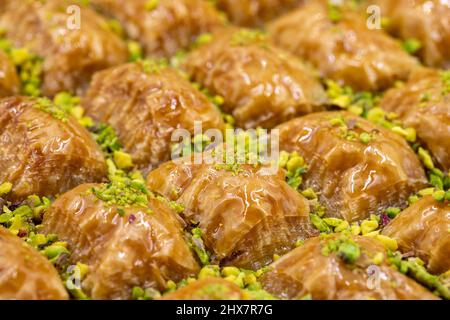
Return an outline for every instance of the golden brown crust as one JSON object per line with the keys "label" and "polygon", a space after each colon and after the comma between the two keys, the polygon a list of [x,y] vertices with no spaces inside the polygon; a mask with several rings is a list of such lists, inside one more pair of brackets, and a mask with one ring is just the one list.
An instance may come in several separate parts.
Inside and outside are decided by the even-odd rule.
{"label": "golden brown crust", "polygon": [[404,86],[392,89],[386,93],[379,105],[386,110],[397,114],[406,127],[411,127],[415,129],[421,141],[431,153],[440,167],[447,171],[450,170],[450,92],[445,93],[445,90],[443,77],[438,70],[428,69],[424,68],[416,71],[411,76],[409,80]]}
{"label": "golden brown crust", "polygon": [[213,165],[194,165],[186,162],[178,163],[168,162],[149,174],[147,184],[149,188],[184,205],[184,218],[188,221],[196,221],[203,232],[203,239],[206,246],[213,254],[212,262],[252,269],[257,269],[271,262],[274,254],[281,254],[291,249],[297,240],[309,237],[316,233],[311,226],[309,220],[309,207],[306,200],[284,182],[282,173],[266,175],[258,168],[248,165],[241,165],[239,171],[235,172],[229,171]]}
{"label": "golden brown crust", "polygon": [[217,0],[216,4],[218,8],[226,13],[232,23],[238,25],[248,27],[256,27],[254,26],[262,27],[264,23],[269,21],[286,12],[292,9],[305,0]]}
{"label": "golden brown crust", "polygon": [[381,15],[388,18],[387,30],[395,36],[404,39],[415,39],[420,41],[422,47],[417,53],[422,60],[427,66],[439,68],[446,68],[450,67],[450,5],[448,2],[439,0],[398,0],[394,1],[388,0],[367,0],[366,5],[377,5],[381,7]]}
{"label": "golden brown crust", "polygon": [[[356,221],[366,218],[372,213],[381,213],[383,209],[393,206],[404,207],[409,196],[424,187],[427,182],[425,174],[418,158],[402,137],[390,131],[372,124],[366,120],[346,112],[323,112],[313,114],[292,120],[277,127],[280,131],[280,149],[290,152],[297,151],[303,156],[309,167],[304,176],[304,187],[310,187],[319,192],[319,199],[327,208],[327,215],[341,217],[349,221]],[[366,144],[359,140],[360,133],[369,133],[373,138]],[[346,127],[337,124],[332,124],[332,119],[342,119]]]}
{"label": "golden brown crust", "polygon": [[389,87],[397,80],[405,80],[412,69],[416,67],[417,63],[414,58],[405,53],[399,43],[380,30],[369,30],[366,25],[366,20],[363,15],[348,9],[342,9],[342,18],[335,24],[329,17],[325,1],[308,1],[306,4],[269,24],[268,31],[270,37],[274,43],[308,61],[318,68],[322,75],[352,87],[356,90],[381,90]]}
{"label": "golden brown crust", "polygon": [[162,300],[243,300],[244,298],[242,290],[236,285],[226,280],[218,278],[205,278],[207,279],[198,280],[162,297]]}
{"label": "golden brown crust", "polygon": [[428,270],[437,274],[443,273],[450,269],[450,207],[448,202],[438,202],[431,196],[427,196],[411,206],[402,212],[384,228],[383,234],[397,240],[400,250],[405,253],[412,252],[426,262]]}
{"label": "golden brown crust", "polygon": [[[358,236],[353,238],[360,248],[361,255],[354,265],[349,265],[335,253],[331,253],[327,256],[323,255],[322,249],[330,239],[334,239],[339,236],[322,239],[318,237],[308,239],[305,243],[288,254],[282,257],[271,265],[267,273],[263,275],[261,281],[265,290],[281,298],[295,299],[310,294],[312,299],[323,300],[361,300],[370,299],[393,300],[410,300],[421,299],[432,300],[438,298],[426,289],[404,275],[388,266],[386,262],[386,253],[384,247],[377,241],[371,238]],[[371,261],[377,253],[382,253],[384,262],[378,266]]]}
{"label": "golden brown crust", "polygon": [[25,199],[28,195],[55,196],[83,183],[90,182],[100,182],[106,175],[106,165],[102,152],[87,130],[83,127],[72,117],[68,117],[65,121],[57,119],[50,114],[37,108],[40,100],[24,97],[13,97],[0,100],[0,163],[0,182],[9,182],[13,184],[13,190],[8,196],[8,200],[18,202]]}
{"label": "golden brown crust", "polygon": [[67,299],[68,295],[60,278],[56,270],[47,259],[23,241],[14,235],[8,230],[0,226],[0,300],[7,300],[11,299],[18,300],[58,300]]}
{"label": "golden brown crust", "polygon": [[223,130],[224,125],[220,111],[201,93],[196,89],[174,69],[154,67],[159,70],[147,71],[143,63],[136,63],[123,65],[97,73],[82,103],[88,114],[96,120],[111,124],[115,130],[125,150],[131,154],[134,162],[138,167],[147,171],[152,167],[170,159],[170,151],[171,136],[174,130],[180,128],[185,129],[194,135],[194,121],[201,121],[202,129],[206,130],[212,128]]}
{"label": "golden brown crust", "polygon": [[323,109],[322,105],[326,99],[323,89],[311,71],[292,55],[270,45],[263,39],[246,39],[252,31],[235,28],[228,28],[215,32],[212,41],[189,54],[184,63],[184,68],[193,80],[199,83],[213,93],[220,95],[224,98],[223,110],[234,115],[238,127],[249,128],[255,128],[259,126],[269,128],[297,116],[306,114]]}
{"label": "golden brown crust", "polygon": [[[180,281],[187,277],[195,275],[199,271],[199,267],[184,238],[181,222],[174,212],[162,201],[150,198],[148,207],[133,206],[124,208],[125,214],[120,217],[117,205],[108,205],[98,199],[90,190],[100,185],[84,184],[63,195],[55,201],[44,215],[43,224],[43,232],[56,233],[62,241],[68,242],[72,262],[85,262],[89,267],[89,273],[82,283],[83,289],[94,299],[130,299],[133,286],[165,290],[167,280]],[[152,212],[147,212],[150,207]]]}
{"label": "golden brown crust", "polygon": [[0,98],[8,96],[12,96],[18,94],[20,90],[20,81],[16,71],[15,67],[12,62],[6,54],[0,49]]}
{"label": "golden brown crust", "polygon": [[179,50],[188,48],[194,41],[197,37],[203,33],[212,31],[215,28],[222,25],[223,21],[220,15],[208,1],[200,0],[159,0],[155,8],[147,8],[149,1],[145,0],[127,0],[125,6],[123,0],[91,0],[90,2],[101,12],[114,18],[120,21],[130,38],[139,41],[143,47],[147,56],[156,57],[170,57]]}
{"label": "golden brown crust", "polygon": [[93,73],[99,70],[115,65],[126,62],[128,58],[128,52],[125,44],[114,32],[109,29],[106,20],[85,6],[77,6],[80,8],[79,27],[75,25],[77,19],[69,21],[70,17],[75,18],[66,12],[70,5],[79,3],[71,1],[50,0],[43,3],[36,1],[24,1],[14,6],[0,17],[0,27],[6,31],[5,37],[13,42],[14,46],[27,48],[32,52],[44,58],[43,71],[43,93],[48,96],[53,96],[60,91],[68,91],[79,94],[83,92],[88,84]]}

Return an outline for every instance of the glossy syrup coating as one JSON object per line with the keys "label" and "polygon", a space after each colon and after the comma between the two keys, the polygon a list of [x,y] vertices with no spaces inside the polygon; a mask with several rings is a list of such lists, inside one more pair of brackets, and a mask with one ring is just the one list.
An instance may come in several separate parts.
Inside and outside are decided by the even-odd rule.
{"label": "glossy syrup coating", "polygon": [[411,70],[417,66],[417,61],[403,50],[400,44],[381,30],[371,30],[367,27],[366,18],[363,14],[343,7],[338,21],[332,21],[325,1],[309,1],[304,5],[269,24],[267,30],[272,41],[281,47],[310,62],[320,71],[321,75],[352,87],[356,90],[381,90],[392,86],[396,80],[406,80]]}
{"label": "glossy syrup coating", "polygon": [[220,14],[209,1],[199,0],[161,0],[152,2],[145,0],[127,0],[125,6],[123,0],[91,0],[90,3],[102,13],[118,20],[124,28],[129,37],[140,42],[144,49],[146,56],[157,57],[170,57],[179,50],[188,48],[198,36],[206,32],[210,32],[215,28],[223,25],[223,20]]}
{"label": "glossy syrup coating", "polygon": [[47,259],[34,249],[8,230],[0,226],[0,300],[57,300],[68,299],[68,295],[60,278],[56,270]]}
{"label": "glossy syrup coating", "polygon": [[[305,160],[308,165],[308,171],[303,175],[305,188],[311,187],[318,192],[320,202],[327,208],[327,215],[343,218],[348,221],[356,221],[367,218],[371,214],[381,213],[387,207],[404,207],[409,196],[426,186],[427,180],[418,158],[414,152],[402,137],[388,130],[371,123],[366,120],[346,112],[321,112],[298,118],[276,127],[280,130],[280,149],[290,152],[297,151]],[[369,141],[363,142],[360,137],[361,134],[370,136]]]}
{"label": "glossy syrup coating", "polygon": [[216,32],[212,37],[212,41],[200,47],[189,54],[184,63],[184,68],[193,80],[199,83],[213,93],[222,96],[224,100],[223,109],[234,116],[238,127],[247,128],[255,128],[259,126],[269,128],[297,116],[306,114],[323,109],[321,105],[327,100],[323,89],[313,72],[294,56],[269,44],[262,34],[246,29],[228,28]]}
{"label": "glossy syrup coating", "polygon": [[427,269],[434,273],[438,274],[443,273],[450,269],[450,207],[448,202],[438,202],[431,196],[427,196],[412,205],[402,212],[383,229],[383,234],[397,240],[400,250],[405,253],[412,252],[426,262]]}
{"label": "glossy syrup coating", "polygon": [[384,96],[379,105],[386,110],[397,114],[406,127],[411,127],[415,129],[419,138],[430,152],[440,167],[446,171],[450,170],[450,91],[448,91],[448,83],[445,85],[443,73],[437,70],[424,68],[416,71],[411,76],[408,82],[403,86],[389,90]]}
{"label": "glossy syrup coating", "polygon": [[[78,5],[77,1],[48,0],[43,2],[39,1],[19,1],[13,5],[0,17],[0,28],[5,31],[5,37],[13,42],[13,46],[26,48],[44,59],[43,68],[43,81],[42,88],[44,95],[52,96],[62,91],[67,91],[78,94],[82,93],[88,84],[93,73],[99,70],[115,65],[126,62],[128,58],[128,52],[125,44],[108,26],[106,20],[87,7]],[[71,5],[77,5],[79,12],[79,20],[77,15],[69,15]]]}
{"label": "glossy syrup coating", "polygon": [[231,282],[223,279],[210,277],[200,280],[198,280],[162,297],[162,300],[243,300],[244,298],[243,291],[238,286]]}
{"label": "glossy syrup coating", "polygon": [[176,129],[185,129],[194,135],[194,121],[200,121],[204,131],[211,128],[224,130],[224,123],[220,111],[199,91],[195,88],[177,71],[173,69],[138,62],[133,64],[127,64],[103,71],[96,74],[87,93],[82,102],[89,116],[98,121],[109,123],[115,130],[125,150],[131,154],[134,163],[141,169],[148,171],[154,166],[170,159],[171,152],[170,148],[172,132]]}
{"label": "glossy syrup coating", "polygon": [[218,8],[226,13],[232,23],[238,25],[248,27],[262,27],[266,21],[267,22],[292,9],[305,0],[217,0],[216,4]]}
{"label": "glossy syrup coating", "polygon": [[150,197],[148,206],[133,205],[123,208],[123,215],[119,211],[117,205],[106,203],[100,200],[91,192],[92,188],[102,188],[99,184],[84,184],[61,196],[51,206],[45,214],[43,220],[43,233],[56,233],[62,241],[66,241],[71,254],[72,263],[81,262],[89,265],[89,271],[81,286],[92,299],[130,299],[133,286],[161,290],[166,290],[166,281],[171,280],[177,282],[194,275],[199,271],[199,267],[184,238],[182,224],[174,212],[162,201]]}
{"label": "glossy syrup coating", "polygon": [[56,196],[80,184],[88,182],[99,182],[106,177],[106,166],[104,156],[89,132],[70,116],[64,119],[59,119],[39,108],[40,100],[23,97],[14,97],[0,100],[0,183],[7,182],[12,183],[13,187],[12,192],[8,194],[7,199],[16,202],[20,202],[30,195],[49,196]]}
{"label": "glossy syrup coating", "polygon": [[283,172],[273,173],[265,172],[252,165],[240,165],[238,171],[230,171],[215,165],[200,164],[200,165],[191,164],[182,159],[164,164],[149,174],[147,181],[148,188],[184,205],[184,217],[186,221],[196,223],[203,233],[203,240],[207,249],[212,253],[212,264],[230,265],[250,269],[257,269],[271,262],[274,254],[281,254],[290,250],[298,239],[304,239],[316,234],[309,221],[309,206],[306,200],[283,180]]}
{"label": "glossy syrup coating", "polygon": [[7,55],[0,48],[0,98],[15,95],[19,93],[20,89],[20,81],[18,76],[14,65]]}
{"label": "glossy syrup coating", "polygon": [[387,19],[386,30],[395,36],[406,40],[411,39],[415,39],[420,42],[421,47],[417,53],[426,66],[440,68],[446,68],[450,67],[450,2],[439,0],[398,0],[394,1],[388,0],[366,0],[364,3],[366,7],[370,5],[378,5],[381,10],[381,15]]}
{"label": "glossy syrup coating", "polygon": [[[383,245],[376,240],[367,237],[357,236],[352,239],[360,248],[361,256],[352,264],[346,263],[335,251],[324,256],[323,249],[331,239],[339,238],[339,235],[326,238],[316,237],[306,240],[304,244],[287,254],[269,266],[269,270],[261,279],[264,289],[280,298],[291,299],[298,299],[310,294],[312,299],[317,300],[365,300],[369,299],[386,300],[433,300],[438,298],[416,282],[390,267],[386,262],[387,256]],[[379,265],[375,265],[372,261],[376,254],[383,256],[383,262]]]}

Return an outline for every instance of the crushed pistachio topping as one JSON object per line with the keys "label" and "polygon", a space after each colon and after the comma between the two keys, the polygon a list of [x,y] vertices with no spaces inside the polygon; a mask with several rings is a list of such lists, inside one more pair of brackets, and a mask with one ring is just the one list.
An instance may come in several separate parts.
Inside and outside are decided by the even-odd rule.
{"label": "crushed pistachio topping", "polygon": [[77,300],[88,300],[90,299],[81,286],[74,281],[76,281],[81,283],[86,277],[89,271],[89,266],[80,262],[73,266],[66,266],[64,270],[61,274],[63,280],[66,288],[72,297]]}
{"label": "crushed pistachio topping", "polygon": [[402,46],[405,51],[410,54],[414,54],[418,52],[422,47],[422,43],[418,40],[414,38],[410,38],[403,41]]}
{"label": "crushed pistachio topping", "polygon": [[449,193],[448,191],[446,192],[443,190],[438,190],[433,193],[433,195],[434,199],[439,202],[442,202],[447,199],[446,198]]}
{"label": "crushed pistachio topping", "polygon": [[381,264],[384,260],[384,254],[382,252],[378,252],[373,256],[372,261],[375,265],[381,265]]}
{"label": "crushed pistachio topping", "polygon": [[146,289],[136,286],[132,288],[131,296],[132,294],[132,299],[137,300],[153,300],[157,299],[161,297],[161,293],[157,290],[152,288],[144,288]]}
{"label": "crushed pistachio topping", "polygon": [[428,171],[429,181],[431,185],[440,190],[446,190],[450,188],[450,176],[445,174],[440,170],[438,168],[434,168]]}
{"label": "crushed pistachio topping", "polygon": [[3,182],[5,183],[0,184],[0,197],[6,195],[11,192],[13,187],[12,183],[8,182]]}
{"label": "crushed pistachio topping", "polygon": [[309,200],[313,200],[318,199],[318,197],[315,191],[311,188],[309,188],[302,190],[301,193],[303,196]]}
{"label": "crushed pistachio topping", "polygon": [[127,41],[127,45],[129,56],[129,60],[130,62],[134,62],[139,61],[143,59],[143,50],[141,46],[137,41],[129,40]]}
{"label": "crushed pistachio topping", "polygon": [[117,210],[120,217],[125,215],[124,208],[135,205],[145,208],[147,213],[152,213],[151,209],[147,207],[149,202],[148,197],[152,195],[145,185],[145,181],[139,172],[127,172],[134,166],[130,155],[122,150],[117,135],[112,127],[101,123],[97,128],[93,128],[93,134],[97,142],[103,151],[107,159],[106,162],[108,169],[108,173],[109,183],[103,184],[99,187],[94,187],[90,190],[96,197],[109,205],[114,205],[118,206]]}
{"label": "crushed pistachio topping", "polygon": [[9,40],[3,39],[0,38],[0,50],[3,50],[10,58],[16,67],[21,83],[21,90],[24,95],[36,97],[41,96],[42,70],[43,60],[39,56],[32,54],[27,48],[14,48]]}
{"label": "crushed pistachio topping", "polygon": [[81,125],[87,128],[93,127],[94,123],[91,117],[85,116],[85,112],[84,108],[80,104],[81,100],[80,97],[71,94],[66,92],[60,92],[54,97],[53,101],[54,105],[58,107],[75,118]]}
{"label": "crushed pistachio topping", "polygon": [[442,95],[445,95],[450,94],[450,70],[442,70],[444,71],[440,71],[443,87],[442,91]]}
{"label": "crushed pistachio topping", "polygon": [[124,152],[119,150],[120,151],[114,151],[113,156],[114,161],[118,168],[121,169],[128,169],[133,167],[134,165],[130,154]]}
{"label": "crushed pistachio topping", "polygon": [[[41,233],[42,225],[42,217],[51,204],[51,200],[45,197],[40,197],[36,195],[31,195],[18,206],[7,202],[0,211],[0,224],[19,237],[25,242],[37,250],[53,264],[66,284],[66,287],[73,298],[78,299],[88,299],[81,288],[77,288],[69,287],[66,281],[69,277],[68,272],[70,251],[67,249],[68,243],[58,240],[57,234],[45,234]],[[87,271],[85,265],[76,264],[83,269],[82,276],[84,277]]]}
{"label": "crushed pistachio topping", "polygon": [[[235,120],[233,116],[222,111],[222,108],[225,102],[225,100],[223,96],[217,94],[213,94],[211,91],[206,88],[201,86],[200,84],[195,82],[191,82],[192,86],[196,89],[198,90],[205,95],[212,104],[213,104],[221,111],[223,120],[224,120],[226,128],[229,129],[234,129],[235,124]],[[171,65],[175,64],[173,63],[175,62],[171,61]]]}
{"label": "crushed pistachio topping", "polygon": [[159,3],[159,0],[149,0],[145,2],[145,10],[148,11],[152,11],[156,9]]}
{"label": "crushed pistachio topping", "polygon": [[[389,223],[389,217],[385,212],[380,216],[371,214],[369,218],[359,222],[355,222],[351,224],[347,221],[343,219],[332,217],[323,217],[324,213],[320,215],[316,212],[310,213],[310,220],[313,226],[324,235],[332,233],[340,233],[346,235],[361,235],[373,238],[379,241],[387,248],[391,250],[396,250],[398,247],[396,240],[379,234],[382,227]],[[396,208],[387,208],[386,212],[400,212],[400,209]]]}
{"label": "crushed pistachio topping", "polygon": [[265,33],[259,30],[253,29],[248,29],[242,28],[232,36],[231,43],[232,46],[240,46],[253,43],[260,43],[260,42],[264,43],[267,39]]}
{"label": "crushed pistachio topping", "polygon": [[362,143],[367,144],[372,140],[372,135],[366,132],[362,132],[359,136],[359,139]]}
{"label": "crushed pistachio topping", "polygon": [[202,239],[203,232],[200,228],[196,227],[191,230],[190,240],[190,245],[191,247],[197,255],[197,256],[202,264],[206,266],[210,264],[210,255],[206,250],[205,246]]}
{"label": "crushed pistachio topping", "polygon": [[[354,93],[352,89],[348,86],[342,86],[331,80],[326,80],[325,82],[327,89],[327,95],[331,104],[340,108],[348,111],[356,115],[361,116],[374,123],[392,131],[398,134],[411,143],[415,142],[417,139],[417,134],[415,128],[404,128],[397,119],[399,117],[394,113],[389,113],[378,107],[380,99],[380,95],[374,95],[369,92],[362,92]],[[351,139],[357,138],[358,136],[351,132],[347,135],[347,131],[342,130],[342,134]],[[359,136],[361,142],[366,143],[372,139],[364,133],[363,137]],[[338,125],[337,121],[332,125]]]}
{"label": "crushed pistachio topping", "polygon": [[415,142],[417,137],[416,132],[414,128],[403,128],[399,121],[397,121],[397,115],[394,113],[388,113],[379,107],[375,107],[367,111],[366,118],[370,121],[383,127],[389,129],[395,133],[396,133],[403,137],[407,141],[411,143]]}
{"label": "crushed pistachio topping", "polygon": [[335,240],[328,240],[325,246],[323,246],[321,251],[324,256],[328,256],[329,254],[334,253],[346,263],[353,264],[357,261],[361,254],[361,251],[357,243],[348,237],[343,235]]}
{"label": "crushed pistachio topping", "polygon": [[104,124],[99,124],[97,128],[93,128],[93,134],[96,141],[101,148],[103,152],[107,154],[111,154],[122,149],[118,138],[114,130],[110,125]]}
{"label": "crushed pistachio topping", "polygon": [[50,100],[46,98],[38,98],[36,102],[33,106],[34,108],[49,114],[50,115],[54,118],[64,122],[68,122],[68,113],[56,105]]}
{"label": "crushed pistachio topping", "polygon": [[422,93],[420,96],[420,102],[429,102],[432,98],[431,94],[428,92],[424,92],[426,93]]}
{"label": "crushed pistachio topping", "polygon": [[160,196],[156,196],[156,199],[167,204],[172,210],[179,214],[183,213],[185,209],[183,205],[175,201],[171,201],[164,197]]}
{"label": "crushed pistachio topping", "polygon": [[434,199],[439,202],[443,202],[450,201],[450,191],[446,185],[447,189],[445,190],[444,190],[437,188],[432,187],[423,189],[419,191],[416,195],[410,196],[409,200],[409,205],[411,205],[415,203],[420,200],[421,197],[429,196],[433,196]]}
{"label": "crushed pistachio topping", "polygon": [[[193,277],[188,278],[181,281],[177,284],[170,280],[167,282],[165,294],[176,291],[176,290],[196,281],[208,278],[221,278],[238,286],[242,290],[244,299],[256,300],[272,300],[277,299],[261,288],[262,286],[258,279],[260,277],[267,271],[267,267],[255,271],[251,270],[243,269],[232,266],[227,266],[222,268],[217,265],[212,265],[208,264],[203,267],[195,278]],[[138,293],[142,294],[141,289]],[[209,291],[209,288],[205,289]],[[206,294],[204,291],[202,294]]]}
{"label": "crushed pistachio topping", "polygon": [[89,6],[90,2],[90,0],[78,0],[78,3],[81,4],[81,5],[86,7]]}
{"label": "crushed pistachio topping", "polygon": [[340,108],[345,109],[357,115],[362,115],[364,111],[369,109],[373,107],[375,103],[375,97],[369,92],[364,92],[355,94],[350,86],[341,86],[336,82],[332,80],[328,79],[325,80],[326,92],[329,100],[331,104]]}
{"label": "crushed pistachio topping", "polygon": [[14,234],[23,237],[37,231],[36,226],[42,219],[43,212],[50,206],[50,200],[44,197],[42,198],[33,195],[28,197],[24,203],[12,210],[6,205],[2,208],[0,216],[0,223]]}
{"label": "crushed pistachio topping", "polygon": [[419,158],[426,169],[428,177],[429,184],[435,188],[439,190],[448,190],[450,187],[450,172],[446,174],[436,167],[434,163],[433,159],[429,151],[421,147],[418,147],[417,152]]}
{"label": "crushed pistachio topping", "polygon": [[118,36],[123,39],[127,38],[126,37],[125,31],[119,21],[115,19],[108,19],[106,22],[108,29],[110,30]]}
{"label": "crushed pistachio topping", "polygon": [[434,164],[431,156],[429,152],[421,147],[419,147],[418,151],[418,155],[424,166],[429,169],[434,169]]}
{"label": "crushed pistachio topping", "polygon": [[172,67],[181,71],[180,69],[185,60],[187,56],[187,51],[182,49],[179,49],[169,60],[169,65]]}
{"label": "crushed pistachio topping", "polygon": [[241,130],[234,130],[231,135],[227,135],[225,144],[218,144],[206,135],[202,134],[195,135],[193,139],[186,139],[180,143],[176,143],[171,146],[172,158],[187,157],[195,153],[200,153],[206,151],[211,151],[211,155],[218,160],[214,166],[216,170],[224,170],[233,172],[236,175],[243,171],[241,164],[252,164],[255,168],[265,163],[264,154],[267,154],[268,144],[258,142],[263,138],[267,138],[266,131],[257,128],[256,131],[249,132]]}
{"label": "crushed pistachio topping", "polygon": [[[106,158],[106,164],[108,168],[108,175],[109,183],[105,183],[98,187],[93,187],[90,191],[100,200],[111,206],[117,206],[117,214],[120,216],[125,216],[125,208],[132,206],[138,206],[144,208],[146,214],[152,214],[153,212],[149,206],[149,197],[155,197],[146,187],[144,179],[139,171],[130,171],[134,166],[131,155],[123,151],[118,138],[113,128],[109,125],[104,124],[100,124],[91,128],[94,137],[104,153]],[[170,202],[169,203],[173,210],[179,212],[180,206]]]}
{"label": "crushed pistachio topping", "polygon": [[210,33],[204,33],[200,35],[196,38],[196,39],[193,45],[193,48],[196,48],[209,43],[213,40],[213,35]]}
{"label": "crushed pistachio topping", "polygon": [[105,184],[100,187],[95,187],[91,190],[94,195],[99,199],[110,205],[116,205],[126,207],[133,205],[137,205],[139,206],[146,207],[148,203],[147,193],[143,192],[142,190],[144,186],[139,182],[129,181],[123,182],[116,182]]}
{"label": "crushed pistachio topping", "polygon": [[145,73],[150,74],[157,74],[161,72],[162,70],[168,66],[168,62],[164,59],[145,59],[140,61],[143,69]]}
{"label": "crushed pistachio topping", "polygon": [[393,266],[400,272],[409,276],[425,286],[432,290],[438,295],[446,299],[450,299],[450,289],[448,285],[449,284],[445,284],[442,277],[430,274],[425,267],[423,261],[419,258],[415,257],[404,259],[401,253],[397,252],[389,251],[388,254],[388,262]]}
{"label": "crushed pistachio topping", "polygon": [[336,4],[332,1],[329,1],[327,5],[328,7],[328,16],[330,20],[334,23],[336,23],[340,22],[342,18],[342,14],[340,6]]}
{"label": "crushed pistachio topping", "polygon": [[143,207],[147,207],[148,203],[148,197],[150,193],[143,182],[139,180],[134,180],[123,174],[119,176],[116,171],[114,175],[110,175],[111,183],[104,184],[99,187],[93,187],[91,190],[94,195],[99,199],[110,205],[116,205],[120,207],[128,207],[134,205]]}
{"label": "crushed pistachio topping", "polygon": [[376,131],[368,132],[364,131],[360,132],[362,129],[357,120],[353,119],[346,120],[343,116],[338,116],[340,117],[333,118],[329,120],[330,124],[334,127],[338,127],[338,136],[343,139],[350,141],[359,141],[364,144],[368,144],[376,138]]}
{"label": "crushed pistachio topping", "polygon": [[201,86],[199,83],[193,82],[192,85],[193,87],[203,93],[208,99],[213,104],[220,109],[223,105],[225,101],[223,97],[222,96],[211,93],[207,88]]}
{"label": "crushed pistachio topping", "polygon": [[282,151],[279,158],[278,163],[279,167],[286,170],[286,182],[294,189],[298,190],[303,181],[302,176],[307,170],[307,166],[303,157],[298,154],[298,152],[294,152],[290,153]]}
{"label": "crushed pistachio topping", "polygon": [[385,212],[390,219],[394,219],[401,211],[401,209],[397,207],[390,207],[386,209],[385,208]]}
{"label": "crushed pistachio topping", "polygon": [[194,294],[197,297],[210,297],[214,299],[222,299],[229,298],[231,293],[229,288],[226,286],[222,284],[218,284],[213,283],[213,284],[206,285],[206,286],[196,291]]}
{"label": "crushed pistachio topping", "polygon": [[394,250],[394,251],[398,249],[398,244],[396,240],[386,236],[378,234],[376,234],[374,238],[380,242],[384,245],[386,249],[390,250]]}
{"label": "crushed pistachio topping", "polygon": [[315,214],[310,214],[310,218],[311,222],[315,228],[321,232],[325,233],[329,233],[331,232],[331,228],[330,227],[319,215]]}
{"label": "crushed pistachio topping", "polygon": [[233,172],[234,175],[238,175],[241,171],[242,173],[242,169],[238,163],[234,163],[230,164],[216,164],[215,167],[216,170],[223,170]]}

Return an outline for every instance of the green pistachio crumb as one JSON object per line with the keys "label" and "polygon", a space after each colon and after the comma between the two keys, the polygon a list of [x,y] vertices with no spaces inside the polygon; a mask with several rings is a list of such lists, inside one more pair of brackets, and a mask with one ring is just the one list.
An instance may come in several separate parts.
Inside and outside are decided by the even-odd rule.
{"label": "green pistachio crumb", "polygon": [[385,211],[389,218],[392,219],[396,217],[401,211],[401,209],[397,207],[388,207],[390,208],[385,209]]}
{"label": "green pistachio crumb", "polygon": [[9,182],[5,182],[0,185],[0,196],[2,196],[6,195],[11,192],[13,187],[12,183]]}
{"label": "green pistachio crumb", "polygon": [[429,169],[434,169],[434,165],[433,161],[429,152],[421,147],[419,147],[418,151],[418,155],[425,167]]}
{"label": "green pistachio crumb", "polygon": [[127,43],[128,52],[129,56],[129,61],[131,62],[135,62],[143,59],[143,50],[140,44],[136,41],[128,40]]}
{"label": "green pistachio crumb", "polygon": [[332,231],[331,230],[327,223],[317,215],[315,214],[310,214],[310,219],[315,228],[319,230],[320,232],[324,232],[328,233]]}
{"label": "green pistachio crumb", "polygon": [[403,49],[410,54],[414,54],[419,51],[422,47],[422,45],[420,41],[416,39],[412,38],[408,39],[406,39],[403,43]]}
{"label": "green pistachio crumb", "polygon": [[365,144],[368,144],[372,139],[371,135],[369,133],[365,132],[364,132],[359,135],[359,137],[360,141]]}
{"label": "green pistachio crumb", "polygon": [[145,6],[145,10],[148,11],[152,11],[156,9],[159,3],[159,0],[148,0],[147,2],[146,0]]}
{"label": "green pistachio crumb", "polygon": [[130,154],[124,152],[119,150],[120,151],[114,151],[113,155],[115,164],[116,164],[119,169],[128,169],[132,167],[133,167],[133,162]]}
{"label": "green pistachio crumb", "polygon": [[433,193],[433,195],[434,199],[439,202],[443,202],[445,200],[446,196],[446,192],[443,190],[438,190]]}

